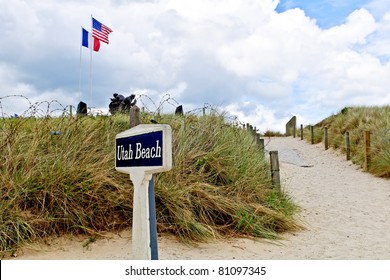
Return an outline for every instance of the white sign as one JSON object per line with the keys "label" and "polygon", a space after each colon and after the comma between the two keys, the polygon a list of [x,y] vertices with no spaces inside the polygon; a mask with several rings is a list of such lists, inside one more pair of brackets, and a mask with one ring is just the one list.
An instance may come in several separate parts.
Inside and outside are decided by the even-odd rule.
{"label": "white sign", "polygon": [[117,171],[129,174],[134,186],[133,217],[132,238],[132,250],[134,259],[151,260],[150,239],[149,214],[148,190],[149,182],[154,173],[169,171],[172,167],[172,134],[170,125],[158,124],[142,124],[116,135],[115,160],[115,167]]}

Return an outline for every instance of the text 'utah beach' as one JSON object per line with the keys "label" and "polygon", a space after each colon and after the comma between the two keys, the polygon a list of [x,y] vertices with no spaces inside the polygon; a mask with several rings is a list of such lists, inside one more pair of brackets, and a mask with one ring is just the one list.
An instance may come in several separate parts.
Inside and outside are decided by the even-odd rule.
{"label": "text 'utah beach'", "polygon": [[156,144],[155,147],[150,147],[144,148],[142,147],[142,143],[136,143],[135,146],[135,150],[132,149],[132,144],[129,144],[127,149],[124,145],[117,146],[117,160],[130,160],[157,158],[161,158],[161,152],[162,148],[159,144],[159,140],[156,140]]}

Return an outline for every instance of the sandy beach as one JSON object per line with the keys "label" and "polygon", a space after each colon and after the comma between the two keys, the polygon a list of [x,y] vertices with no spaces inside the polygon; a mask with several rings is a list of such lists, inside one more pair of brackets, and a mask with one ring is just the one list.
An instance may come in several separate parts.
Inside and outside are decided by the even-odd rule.
{"label": "sandy beach", "polygon": [[[279,154],[282,186],[301,208],[299,217],[306,226],[307,230],[282,235],[283,240],[275,244],[263,239],[252,240],[248,239],[215,240],[210,242],[187,245],[177,240],[173,235],[159,235],[159,258],[166,260],[184,259],[203,260],[243,259],[258,260],[327,260],[390,259],[390,180],[378,178],[364,172],[357,166],[345,160],[344,156],[333,150],[324,151],[323,144],[311,145],[296,138],[273,138],[265,140],[267,151],[277,150]],[[39,259],[43,260],[52,259],[60,260],[131,259],[131,233],[130,229],[119,234],[106,234],[105,237],[89,243],[87,237],[68,237],[54,238],[43,244],[29,245],[17,252],[13,259]]]}

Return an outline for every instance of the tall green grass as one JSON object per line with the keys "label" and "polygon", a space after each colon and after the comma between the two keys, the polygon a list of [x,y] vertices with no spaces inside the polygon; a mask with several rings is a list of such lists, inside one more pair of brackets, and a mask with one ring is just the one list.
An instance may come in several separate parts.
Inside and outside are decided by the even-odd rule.
{"label": "tall green grass", "polygon": [[[115,135],[128,128],[128,116],[118,115],[110,117],[55,118],[24,118],[0,120],[0,252],[13,250],[23,243],[56,234],[71,233],[94,233],[100,231],[115,231],[131,226],[133,189],[128,176],[115,171],[114,167],[115,149]],[[173,130],[173,170],[156,175],[156,199],[158,232],[171,232],[187,241],[196,240],[206,241],[212,238],[239,235],[278,238],[278,232],[299,229],[299,224],[292,218],[296,207],[287,195],[271,186],[268,164],[265,160],[250,133],[225,123],[223,115],[199,117],[189,115],[185,117],[169,116],[160,116],[157,121],[170,124]],[[149,123],[151,116],[143,114],[141,122]]]}
{"label": "tall green grass", "polygon": [[[325,119],[315,126],[315,134],[314,138],[316,143],[323,141],[323,131],[325,127],[328,127],[329,146],[340,150],[345,153],[345,133],[349,132],[350,136],[351,154],[351,159],[354,163],[362,166],[364,161],[364,131],[371,131],[371,146],[370,150],[371,156],[371,163],[369,167],[369,172],[380,177],[390,177],[390,106],[384,106],[380,107],[355,107],[345,108],[340,112]],[[304,134],[306,139],[310,142],[310,131],[307,127]]]}

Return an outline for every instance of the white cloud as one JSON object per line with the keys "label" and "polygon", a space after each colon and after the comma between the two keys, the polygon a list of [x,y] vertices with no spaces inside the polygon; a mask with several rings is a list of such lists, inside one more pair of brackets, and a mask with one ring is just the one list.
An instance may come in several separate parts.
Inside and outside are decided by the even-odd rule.
{"label": "white cloud", "polygon": [[[291,115],[289,116],[277,117],[277,112],[274,110],[265,107],[260,104],[253,104],[249,102],[245,102],[239,105],[237,104],[232,104],[225,107],[224,110],[230,114],[236,116],[240,124],[244,124],[248,123],[255,127],[259,133],[264,133],[267,131],[278,131],[285,132],[285,125],[289,120],[293,116]],[[247,110],[249,106],[250,110]]]}
{"label": "white cloud", "polygon": [[390,43],[390,12],[387,12],[383,17],[380,22],[377,23],[377,32],[375,32],[370,40],[369,44],[366,46],[366,50],[370,53],[380,58],[384,59],[385,62],[388,62],[390,58],[390,47],[389,49]]}
{"label": "white cloud", "polygon": [[305,62],[310,58],[310,54],[314,51],[313,44],[319,34],[319,30],[313,21],[306,17],[302,10],[296,9],[279,14],[274,11],[270,14],[268,21],[256,27],[252,34],[234,41],[228,42],[221,47],[219,53],[219,57],[223,65],[235,73],[242,76],[263,76],[283,82],[290,83],[296,80],[300,71],[304,71]]}
{"label": "white cloud", "polygon": [[336,26],[324,31],[320,38],[325,42],[323,43],[329,44],[334,47],[348,48],[357,44],[366,44],[367,36],[371,34],[376,31],[377,25],[373,16],[365,9],[360,9],[356,10],[348,16],[346,23],[338,26]]}
{"label": "white cloud", "polygon": [[283,128],[285,120],[298,113],[304,121],[324,117],[347,105],[382,104],[389,101],[390,86],[387,81],[390,74],[390,10],[379,18],[370,13],[381,1],[374,1],[364,9],[357,9],[347,17],[344,24],[327,29],[322,29],[300,9],[292,9],[282,13],[274,11],[278,1],[267,0],[261,1],[249,0],[242,3],[235,0],[211,1],[204,0],[196,1],[169,0],[151,1],[60,1],[17,0],[0,4],[0,18],[4,26],[0,31],[0,96],[13,92],[22,92],[30,98],[58,99],[63,103],[78,102],[80,24],[89,29],[91,14],[113,29],[109,45],[102,44],[101,51],[93,54],[93,95],[91,101],[89,95],[89,51],[83,48],[82,57],[82,95],[95,107],[107,107],[112,93],[117,92],[127,95],[134,92],[154,99],[158,104],[166,93],[189,108],[200,108],[206,103],[230,109],[246,122],[258,123],[263,129]]}

